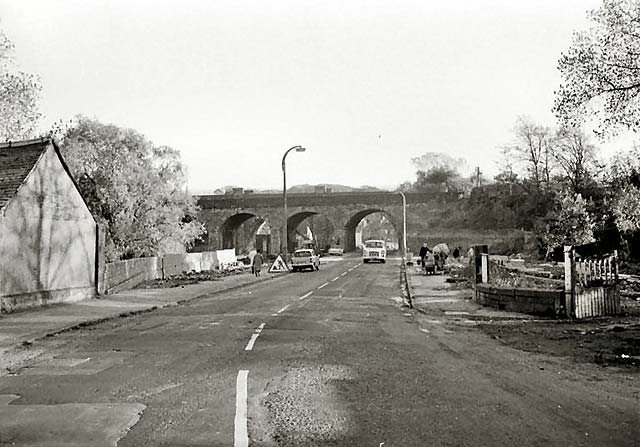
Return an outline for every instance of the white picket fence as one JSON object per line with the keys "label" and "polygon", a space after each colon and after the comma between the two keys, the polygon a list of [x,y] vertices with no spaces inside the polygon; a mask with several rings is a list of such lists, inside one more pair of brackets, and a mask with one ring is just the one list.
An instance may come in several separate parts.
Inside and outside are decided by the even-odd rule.
{"label": "white picket fence", "polygon": [[574,249],[569,246],[565,246],[565,286],[567,313],[571,316],[577,318],[584,318],[618,314],[621,310],[618,286],[618,267],[617,252],[611,255],[594,259],[578,259]]}

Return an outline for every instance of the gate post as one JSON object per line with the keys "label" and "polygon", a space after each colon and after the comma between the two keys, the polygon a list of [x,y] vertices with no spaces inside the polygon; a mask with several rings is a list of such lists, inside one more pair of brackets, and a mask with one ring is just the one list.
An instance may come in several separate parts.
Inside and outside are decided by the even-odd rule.
{"label": "gate post", "polygon": [[474,263],[474,284],[482,282],[482,253],[488,254],[488,245],[484,244],[478,244],[472,246],[473,251]]}
{"label": "gate post", "polygon": [[482,253],[481,258],[481,277],[482,283],[487,284],[489,283],[489,254],[485,253]]}
{"label": "gate post", "polygon": [[613,269],[612,269],[614,285],[614,313],[617,314],[621,313],[620,293],[619,286],[619,282],[618,259],[618,250],[614,250],[613,263]]}
{"label": "gate post", "polygon": [[568,318],[575,318],[575,286],[576,288],[575,279],[575,266],[574,251],[572,246],[564,246],[564,263],[565,285],[564,287],[565,291],[565,313]]}

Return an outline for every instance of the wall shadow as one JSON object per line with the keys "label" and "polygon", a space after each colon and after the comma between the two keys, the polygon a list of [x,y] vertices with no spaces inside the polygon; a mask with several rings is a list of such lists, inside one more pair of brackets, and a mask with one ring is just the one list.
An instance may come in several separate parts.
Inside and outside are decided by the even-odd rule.
{"label": "wall shadow", "polygon": [[[6,206],[0,219],[0,295],[4,312],[40,304],[79,299],[95,295],[96,281],[96,261],[97,225],[64,167],[60,162],[53,146],[49,145],[40,157],[38,162],[16,194]],[[18,147],[11,149],[17,151],[23,148]]]}

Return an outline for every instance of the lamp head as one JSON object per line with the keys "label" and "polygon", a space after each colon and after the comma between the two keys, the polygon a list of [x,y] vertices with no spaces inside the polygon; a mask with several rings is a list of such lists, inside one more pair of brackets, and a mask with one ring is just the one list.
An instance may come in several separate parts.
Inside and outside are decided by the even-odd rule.
{"label": "lamp head", "polygon": [[296,152],[303,152],[307,149],[306,148],[299,146],[295,148]]}

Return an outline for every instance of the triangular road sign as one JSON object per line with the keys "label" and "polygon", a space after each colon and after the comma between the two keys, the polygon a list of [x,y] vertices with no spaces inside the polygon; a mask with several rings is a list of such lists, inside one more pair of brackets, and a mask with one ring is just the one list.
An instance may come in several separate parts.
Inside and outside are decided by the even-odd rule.
{"label": "triangular road sign", "polygon": [[287,264],[284,260],[281,255],[279,255],[268,270],[269,273],[280,273],[289,272],[290,270],[289,266]]}

